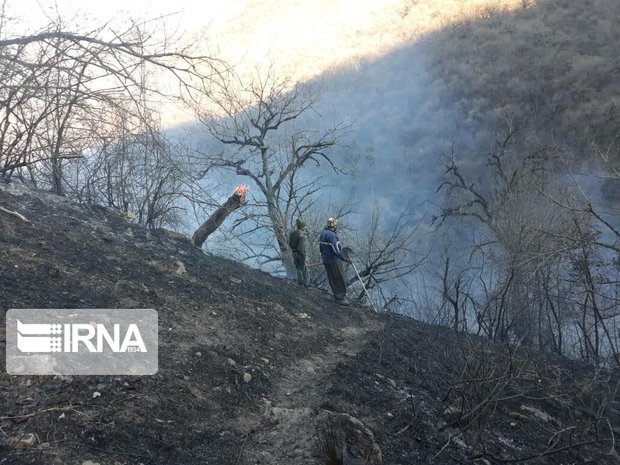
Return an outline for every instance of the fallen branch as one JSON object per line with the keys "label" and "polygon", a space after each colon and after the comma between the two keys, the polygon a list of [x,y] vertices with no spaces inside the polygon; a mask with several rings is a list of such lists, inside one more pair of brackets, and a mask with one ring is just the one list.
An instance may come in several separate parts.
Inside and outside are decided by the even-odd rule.
{"label": "fallen branch", "polygon": [[1,206],[0,207],[0,211],[1,211],[7,214],[15,217],[27,223],[31,223],[28,219],[18,212],[10,210],[7,209]]}
{"label": "fallen branch", "polygon": [[236,189],[234,194],[205,221],[194,233],[192,239],[194,245],[200,248],[210,234],[214,232],[234,210],[235,210],[246,204],[246,196],[249,189],[245,186],[241,185]]}
{"label": "fallen branch", "polygon": [[47,408],[28,414],[12,416],[4,416],[0,417],[0,420],[8,420],[23,419],[33,417],[41,413],[53,411],[71,411],[87,416],[89,416],[75,409],[79,405],[71,405],[67,406]]}
{"label": "fallen branch", "polygon": [[239,454],[235,463],[235,465],[238,465],[240,462],[241,458],[243,454],[243,451],[249,436],[249,433],[247,433],[245,437],[241,446]]}
{"label": "fallen branch", "polygon": [[413,418],[408,424],[399,430],[395,433],[392,434],[393,437],[395,437],[405,432],[410,429],[413,424]]}
{"label": "fallen branch", "polygon": [[438,456],[442,454],[447,447],[449,446],[453,439],[457,438],[458,436],[462,435],[462,431],[456,433],[455,435],[449,434],[449,436],[448,440],[443,446],[432,458],[432,460],[435,460]]}

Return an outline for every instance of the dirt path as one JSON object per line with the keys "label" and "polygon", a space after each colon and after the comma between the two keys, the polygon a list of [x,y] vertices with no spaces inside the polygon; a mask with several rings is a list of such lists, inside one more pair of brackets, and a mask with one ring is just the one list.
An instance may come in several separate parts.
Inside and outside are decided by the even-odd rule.
{"label": "dirt path", "polygon": [[339,364],[346,364],[348,359],[356,356],[371,334],[383,328],[383,323],[377,320],[367,320],[364,326],[348,326],[341,329],[339,333],[340,339],[337,343],[327,346],[322,353],[315,353],[297,360],[284,371],[284,375],[263,401],[262,411],[239,419],[242,428],[246,428],[248,433],[239,464],[287,464],[294,463],[300,465],[317,463],[317,431],[340,415],[331,411],[329,405],[329,392],[334,371],[338,370]]}

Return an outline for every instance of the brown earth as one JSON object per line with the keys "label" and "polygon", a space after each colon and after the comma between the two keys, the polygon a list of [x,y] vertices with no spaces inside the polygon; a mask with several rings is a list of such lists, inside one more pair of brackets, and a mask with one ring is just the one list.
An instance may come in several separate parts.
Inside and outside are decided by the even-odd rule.
{"label": "brown earth", "polygon": [[[22,213],[31,223],[0,211],[0,307],[4,313],[11,308],[155,308],[159,314],[159,372],[153,376],[8,376],[3,366],[0,375],[0,464],[231,464],[325,464],[320,446],[331,439],[342,446],[345,464],[424,464],[501,463],[534,455],[549,449],[550,432],[575,427],[575,439],[588,439],[587,414],[573,415],[578,406],[542,394],[553,387],[542,375],[538,395],[495,401],[473,429],[455,421],[450,376],[464,369],[463,347],[484,347],[488,354],[501,354],[504,348],[396,315],[375,314],[368,307],[338,307],[322,289],[307,290],[235,262],[205,254],[182,237],[166,231],[150,232],[101,207],[82,207],[56,196],[0,182],[0,206]],[[604,440],[534,458],[527,463],[620,463]],[[562,379],[567,392],[592,376],[592,369],[564,360],[539,360],[535,363]],[[605,413],[614,429],[618,424],[618,411]],[[0,330],[3,362],[6,335]],[[518,381],[506,389],[517,390]]]}

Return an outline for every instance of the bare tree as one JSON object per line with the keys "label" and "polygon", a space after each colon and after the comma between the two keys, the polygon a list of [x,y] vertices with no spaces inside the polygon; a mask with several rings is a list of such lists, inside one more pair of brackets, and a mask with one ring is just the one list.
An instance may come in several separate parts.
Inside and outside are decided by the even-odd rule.
{"label": "bare tree", "polygon": [[[453,157],[446,166],[446,179],[437,190],[444,190],[447,200],[442,210],[442,218],[458,217],[473,218],[486,227],[490,237],[479,250],[492,246],[499,250],[495,257],[501,261],[506,276],[500,281],[507,286],[501,293],[501,315],[493,319],[502,326],[493,334],[507,334],[508,327],[529,343],[532,331],[530,325],[531,308],[529,304],[527,288],[528,267],[536,264],[534,247],[541,234],[537,229],[540,224],[549,220],[538,207],[530,208],[537,192],[533,187],[545,182],[545,165],[549,151],[546,147],[527,156],[518,156],[509,150],[516,131],[509,127],[507,135],[497,141],[497,149],[488,155],[485,181],[477,183],[467,179]],[[444,286],[444,295],[450,297]]]}
{"label": "bare tree", "polygon": [[[439,187],[446,195],[441,217],[442,221],[449,218],[474,219],[467,226],[478,230],[482,240],[469,243],[471,254],[468,262],[455,269],[451,276],[466,277],[466,294],[461,279],[448,280],[447,259],[438,279],[443,281],[440,292],[454,311],[453,323],[464,307],[457,297],[462,297],[476,317],[477,331],[491,338],[508,341],[515,337],[527,345],[586,359],[599,366],[619,363],[617,331],[619,283],[618,277],[618,230],[616,216],[595,203],[578,181],[584,176],[574,174],[569,165],[561,165],[554,149],[547,147],[522,156],[511,144],[515,131],[509,131],[508,136],[497,141],[497,150],[489,155],[482,176],[477,180],[453,159],[447,164],[446,181]],[[612,156],[599,152],[598,178],[608,182],[617,179]],[[478,270],[476,281],[472,281],[471,270]]]}
{"label": "bare tree", "polygon": [[576,171],[574,165],[564,158],[564,166],[572,183],[563,193],[544,192],[545,197],[552,205],[574,218],[572,228],[562,231],[546,232],[555,238],[571,245],[570,262],[570,273],[567,279],[571,286],[567,295],[580,318],[574,320],[576,329],[580,335],[578,355],[598,365],[609,363],[609,356],[615,365],[620,365],[617,323],[620,316],[619,280],[620,260],[620,230],[618,219],[620,215],[612,202],[597,193],[602,183],[612,198],[620,189],[620,175],[617,138],[604,148],[593,143],[586,163],[581,163],[582,169]]}
{"label": "bare tree", "polygon": [[[63,192],[60,184],[62,160],[79,156],[91,137],[90,130],[97,126],[99,131],[107,127],[115,108],[123,108],[137,115],[144,111],[141,95],[145,89],[141,69],[145,67],[167,73],[183,86],[190,87],[213,72],[215,60],[192,52],[188,46],[176,46],[168,37],[158,38],[147,29],[153,25],[147,22],[134,23],[122,29],[116,29],[110,24],[85,32],[64,30],[63,20],[59,19],[44,30],[28,36],[7,36],[4,27],[0,32],[0,158],[0,174],[6,177],[36,163],[46,161],[50,163],[52,184],[56,191]],[[150,87],[151,92],[158,93],[157,87]],[[2,20],[7,21],[2,10]]]}
{"label": "bare tree", "polygon": [[207,102],[194,100],[194,105],[201,120],[215,139],[225,147],[231,147],[233,151],[226,151],[216,155],[204,154],[205,174],[211,170],[226,170],[239,176],[247,177],[257,189],[253,208],[246,209],[246,219],[254,223],[251,233],[269,230],[275,239],[273,247],[266,245],[250,248],[258,251],[248,254],[248,259],[257,259],[261,263],[281,262],[290,269],[291,255],[288,244],[288,229],[293,215],[301,213],[298,194],[305,188],[308,199],[319,187],[314,178],[303,177],[303,170],[310,162],[320,166],[323,162],[338,172],[338,168],[328,153],[338,142],[345,129],[341,123],[319,130],[299,128],[298,122],[302,116],[313,111],[314,97],[307,87],[278,78],[271,69],[265,76],[260,74],[246,83],[233,72],[221,75],[215,87],[211,84],[205,91],[208,97]]}
{"label": "bare tree", "polygon": [[[422,253],[414,246],[416,236],[419,232],[420,222],[413,222],[407,207],[400,211],[396,218],[388,220],[386,215],[379,206],[375,204],[369,222],[361,221],[369,226],[363,228],[357,238],[348,242],[355,252],[353,259],[358,267],[359,275],[366,289],[375,291],[376,298],[380,300],[379,305],[385,309],[395,306],[398,302],[399,296],[397,281],[410,276],[428,257],[428,253]],[[362,301],[366,295],[361,285],[356,299]],[[354,285],[359,280],[355,274],[349,281],[349,285]]]}
{"label": "bare tree", "polygon": [[123,115],[119,115],[118,130],[91,141],[91,150],[79,159],[67,164],[64,184],[69,196],[83,203],[104,205],[132,215],[138,223],[150,228],[157,228],[167,225],[175,226],[180,220],[180,211],[179,200],[187,196],[187,186],[193,181],[181,150],[170,142],[155,124],[150,127],[141,125],[132,132],[124,119]]}

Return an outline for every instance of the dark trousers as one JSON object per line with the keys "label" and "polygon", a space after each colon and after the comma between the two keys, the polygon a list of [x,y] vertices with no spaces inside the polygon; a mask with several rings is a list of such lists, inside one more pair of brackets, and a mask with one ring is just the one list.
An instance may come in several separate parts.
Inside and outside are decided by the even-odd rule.
{"label": "dark trousers", "polygon": [[297,274],[297,284],[305,286],[309,286],[309,277],[307,268],[305,262],[305,258],[298,254],[294,253],[294,263],[296,268]]}
{"label": "dark trousers", "polygon": [[346,276],[343,264],[341,261],[333,263],[324,263],[324,265],[330,286],[336,300],[345,300],[347,289],[346,280]]}

